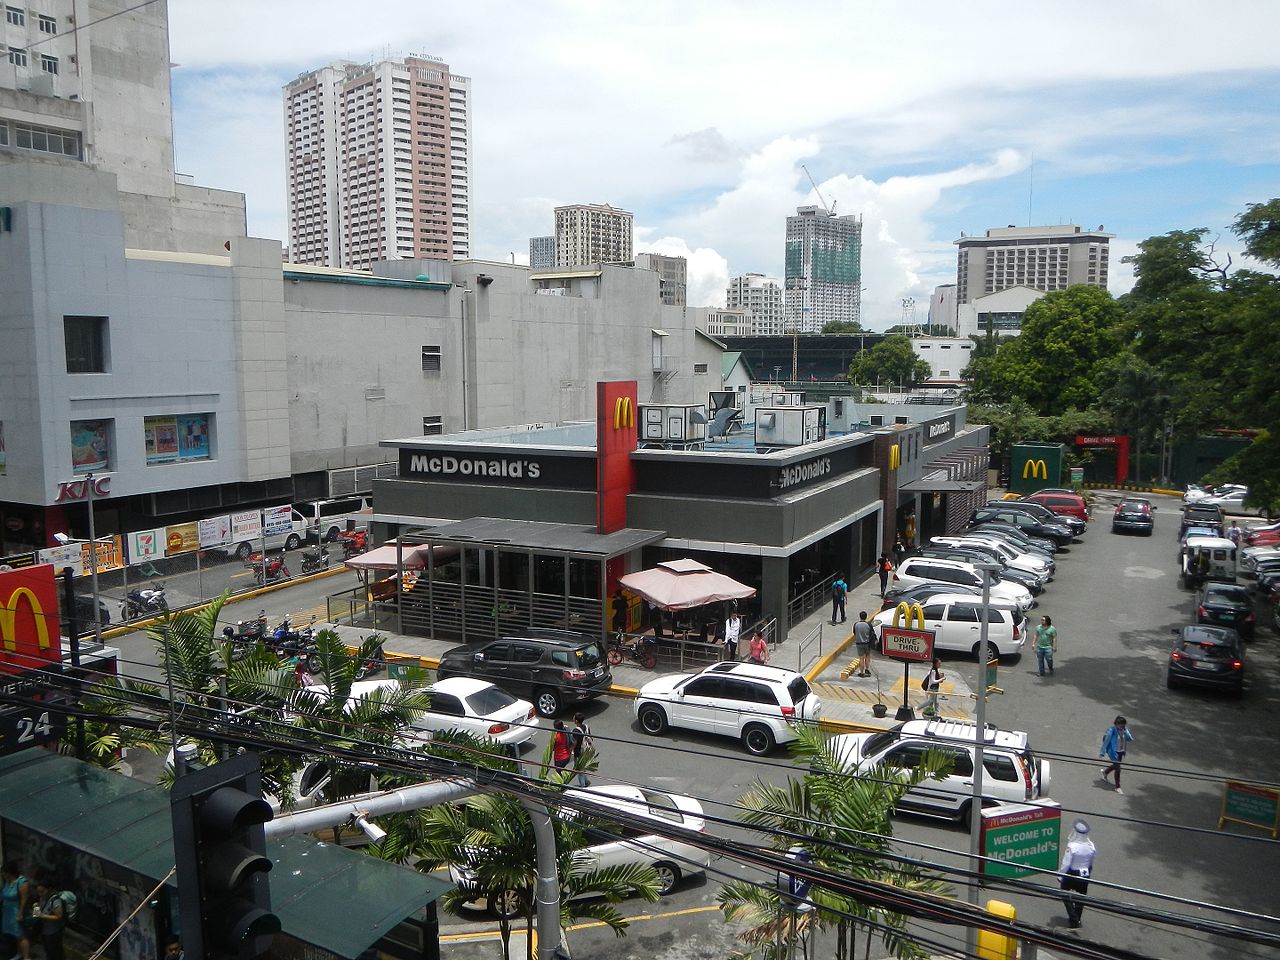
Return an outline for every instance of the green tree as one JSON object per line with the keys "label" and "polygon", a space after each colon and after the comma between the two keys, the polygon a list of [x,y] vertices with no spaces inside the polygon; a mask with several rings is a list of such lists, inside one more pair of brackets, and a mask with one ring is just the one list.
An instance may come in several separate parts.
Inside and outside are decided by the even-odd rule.
{"label": "green tree", "polygon": [[1271,266],[1280,266],[1280,199],[1273,199],[1265,203],[1255,203],[1247,205],[1246,210],[1232,222],[1232,231],[1244,242],[1246,254]]}
{"label": "green tree", "polygon": [[928,364],[916,357],[910,340],[907,336],[896,335],[887,337],[871,348],[860,352],[851,363],[849,369],[849,378],[851,382],[862,384],[884,383],[910,386],[928,379],[931,372]]}
{"label": "green tree", "polygon": [[[79,706],[93,716],[84,719],[86,762],[108,769],[120,769],[124,750],[139,749],[158,754],[167,750],[170,741],[158,731],[126,722],[137,706],[139,698],[158,703],[160,699],[159,689],[153,685],[137,682],[126,682],[113,677],[86,686]],[[77,750],[76,720],[71,720],[59,744],[59,753],[74,756]]]}
{"label": "green tree", "polygon": [[829,321],[822,327],[821,334],[847,334],[864,332],[860,323],[856,321],[837,321]]}
{"label": "green tree", "polygon": [[1203,248],[1204,239],[1209,233],[1208,228],[1172,231],[1164,235],[1152,237],[1138,244],[1139,253],[1123,257],[1121,262],[1134,267],[1135,283],[1128,297],[1138,302],[1147,302],[1166,298],[1174,291],[1184,287],[1206,283],[1209,275],[1215,269],[1211,257]]}
{"label": "green tree", "polygon": [[1153,441],[1169,413],[1172,400],[1165,390],[1162,376],[1158,370],[1139,358],[1130,356],[1115,370],[1115,378],[1103,393],[1103,402],[1111,411],[1117,428],[1131,438],[1135,448],[1132,470],[1135,479],[1142,479],[1143,446]]}
{"label": "green tree", "polygon": [[[886,859],[892,848],[892,810],[908,788],[945,772],[949,764],[940,754],[928,753],[921,765],[910,770],[881,766],[857,772],[855,759],[832,746],[825,733],[803,726],[791,747],[794,762],[809,772],[780,785],[757,780],[739,802],[746,810],[741,819],[750,826],[769,831],[768,842],[777,851],[788,851],[797,833],[803,836],[814,866],[841,876],[890,884],[910,894],[948,895],[951,888],[935,875],[914,865]],[[816,909],[800,915],[785,909],[778,890],[742,879],[726,883],[717,898],[727,920],[745,920],[750,927],[740,936],[762,960],[786,960],[788,942],[811,925],[821,929],[835,928],[840,942],[836,955],[852,957],[857,928],[846,918],[852,916],[867,926],[868,950],[877,931],[885,949],[896,958],[926,957],[926,951],[912,940],[907,931],[908,916],[870,906],[855,896],[815,883],[809,896]]]}
{"label": "green tree", "polygon": [[1203,477],[1203,483],[1216,484],[1226,482],[1242,483],[1250,487],[1246,506],[1264,513],[1270,518],[1280,513],[1280,433],[1262,429],[1249,446],[1235,454]]}

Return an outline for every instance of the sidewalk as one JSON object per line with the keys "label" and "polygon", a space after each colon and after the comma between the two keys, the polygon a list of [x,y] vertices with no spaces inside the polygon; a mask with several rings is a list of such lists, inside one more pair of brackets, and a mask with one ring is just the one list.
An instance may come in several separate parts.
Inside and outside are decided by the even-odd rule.
{"label": "sidewalk", "polygon": [[[827,604],[793,627],[784,639],[770,648],[770,664],[804,673],[823,703],[820,718],[824,727],[842,732],[890,729],[898,722],[894,715],[903,702],[903,664],[874,655],[870,679],[840,676],[854,659],[852,626],[862,609],[872,618],[882,605],[875,576],[851,588],[846,599],[847,622],[832,626]],[[379,630],[389,662],[407,661],[426,668],[437,667],[440,654],[458,643]],[[940,715],[947,718],[972,719],[974,703],[966,676],[975,672],[964,662],[943,669],[949,679],[942,686]],[[631,698],[642,685],[669,669],[646,670],[628,661],[613,667],[613,695]],[[918,716],[927,699],[919,684],[927,668],[925,664],[911,664],[906,697]],[[369,628],[325,624],[353,647],[374,631]],[[872,707],[879,701],[888,707],[886,717],[875,718]]]}

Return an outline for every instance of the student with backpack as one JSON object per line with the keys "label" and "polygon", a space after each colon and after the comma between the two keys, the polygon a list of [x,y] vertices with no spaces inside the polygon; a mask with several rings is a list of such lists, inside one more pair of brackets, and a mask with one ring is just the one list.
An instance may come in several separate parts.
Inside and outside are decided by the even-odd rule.
{"label": "student with backpack", "polygon": [[941,663],[940,658],[934,657],[932,663],[932,669],[928,671],[922,681],[922,687],[928,695],[927,702],[922,712],[927,715],[936,717],[938,712],[938,703],[940,687],[945,678],[941,670]]}
{"label": "student with backpack", "polygon": [[831,586],[832,611],[831,618],[832,626],[846,621],[845,603],[848,587],[841,575],[837,576]]}
{"label": "student with backpack", "polygon": [[582,787],[588,787],[590,782],[582,766],[583,753],[594,749],[594,743],[584,713],[577,713],[574,717],[574,725],[570,733],[574,766],[577,771],[577,784]]}
{"label": "student with backpack", "polygon": [[40,922],[40,934],[45,954],[45,960],[65,960],[65,956],[63,940],[66,921],[75,915],[78,899],[69,891],[57,892],[47,880],[41,880],[36,887],[37,900],[33,917]]}

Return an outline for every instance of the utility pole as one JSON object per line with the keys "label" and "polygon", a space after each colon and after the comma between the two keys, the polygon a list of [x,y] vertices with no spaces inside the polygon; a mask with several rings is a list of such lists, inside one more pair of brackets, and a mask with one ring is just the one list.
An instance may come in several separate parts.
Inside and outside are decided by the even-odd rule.
{"label": "utility pole", "polygon": [[[1000,569],[999,565],[991,563],[974,563],[982,578],[982,592],[980,612],[980,633],[978,657],[978,677],[975,713],[975,751],[972,795],[969,818],[970,844],[970,869],[976,871],[980,849],[984,768],[984,749],[986,721],[986,700],[988,693],[987,672],[989,625],[989,610],[992,576]],[[968,956],[977,956],[977,927],[969,927],[966,934]],[[975,879],[969,887],[969,901],[979,908],[981,893],[979,884]]]}

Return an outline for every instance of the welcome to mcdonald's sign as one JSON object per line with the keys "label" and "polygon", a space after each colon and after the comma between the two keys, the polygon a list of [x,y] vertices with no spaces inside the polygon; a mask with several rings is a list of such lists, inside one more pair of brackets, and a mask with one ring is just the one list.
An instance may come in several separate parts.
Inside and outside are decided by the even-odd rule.
{"label": "welcome to mcdonald's sign", "polygon": [[0,673],[12,675],[23,674],[45,667],[61,664],[61,634],[54,571],[52,565],[43,564],[0,573]]}

